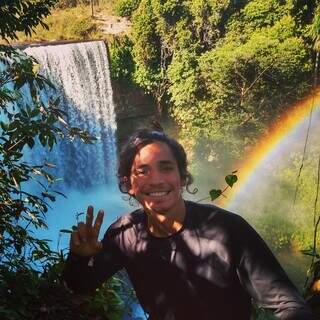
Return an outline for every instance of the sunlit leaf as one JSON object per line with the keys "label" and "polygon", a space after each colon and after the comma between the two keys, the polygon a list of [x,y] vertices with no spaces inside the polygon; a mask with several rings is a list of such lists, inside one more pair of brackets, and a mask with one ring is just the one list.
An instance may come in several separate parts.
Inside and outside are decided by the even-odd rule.
{"label": "sunlit leaf", "polygon": [[233,187],[234,183],[236,183],[238,179],[236,175],[232,174],[233,175],[227,175],[225,178],[226,183],[231,187]]}
{"label": "sunlit leaf", "polygon": [[213,201],[219,197],[220,195],[221,197],[222,191],[223,190],[217,189],[213,189],[209,191],[209,196],[210,194],[211,201]]}

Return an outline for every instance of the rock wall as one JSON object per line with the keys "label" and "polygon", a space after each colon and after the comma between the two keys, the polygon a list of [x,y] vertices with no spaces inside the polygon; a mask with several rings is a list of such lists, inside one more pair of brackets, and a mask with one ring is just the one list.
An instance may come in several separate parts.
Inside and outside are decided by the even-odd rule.
{"label": "rock wall", "polygon": [[144,93],[142,89],[138,87],[114,81],[112,82],[114,105],[115,103],[115,110],[117,122],[117,139],[120,146],[132,132],[141,127],[150,127],[151,120],[159,120],[160,116],[157,109],[154,99],[149,95]]}

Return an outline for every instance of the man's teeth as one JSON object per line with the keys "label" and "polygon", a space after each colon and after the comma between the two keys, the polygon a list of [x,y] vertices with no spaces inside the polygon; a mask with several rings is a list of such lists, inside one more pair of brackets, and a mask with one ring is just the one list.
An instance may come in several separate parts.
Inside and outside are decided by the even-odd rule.
{"label": "man's teeth", "polygon": [[162,192],[151,192],[147,194],[150,196],[158,196],[161,197],[159,196],[164,196],[168,194],[170,192],[168,191],[164,191]]}

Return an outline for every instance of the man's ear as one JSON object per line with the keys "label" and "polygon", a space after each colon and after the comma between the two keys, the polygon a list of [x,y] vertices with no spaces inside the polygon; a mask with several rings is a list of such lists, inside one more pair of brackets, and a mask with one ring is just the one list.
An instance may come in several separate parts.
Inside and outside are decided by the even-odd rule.
{"label": "man's ear", "polygon": [[131,183],[128,182],[127,185],[128,194],[133,197],[135,196],[135,193],[132,187]]}

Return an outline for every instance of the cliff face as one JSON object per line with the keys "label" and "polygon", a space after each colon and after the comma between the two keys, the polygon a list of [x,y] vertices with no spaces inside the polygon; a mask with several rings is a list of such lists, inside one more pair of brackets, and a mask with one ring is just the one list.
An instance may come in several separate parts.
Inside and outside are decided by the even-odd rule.
{"label": "cliff face", "polygon": [[157,110],[155,100],[149,95],[145,94],[141,88],[115,81],[112,82],[114,105],[115,103],[115,110],[117,122],[117,139],[120,146],[131,133],[140,127],[150,127],[150,122],[155,119],[159,120],[160,116]]}

